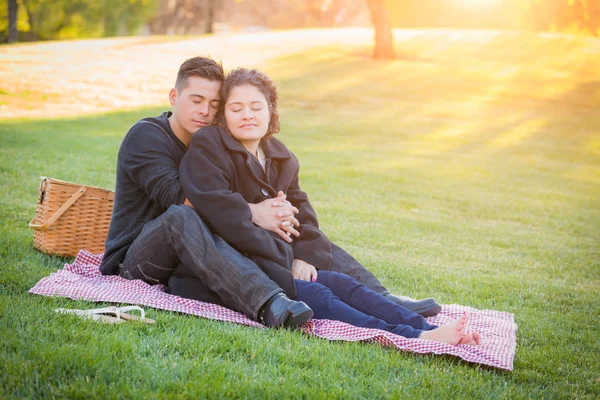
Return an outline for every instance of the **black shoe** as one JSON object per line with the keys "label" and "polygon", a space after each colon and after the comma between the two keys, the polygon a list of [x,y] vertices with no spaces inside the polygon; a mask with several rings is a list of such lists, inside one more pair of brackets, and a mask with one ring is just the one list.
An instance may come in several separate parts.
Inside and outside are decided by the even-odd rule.
{"label": "black shoe", "polygon": [[312,318],[313,312],[304,302],[291,300],[283,293],[277,293],[266,302],[259,313],[259,321],[270,327],[274,327],[295,328]]}
{"label": "black shoe", "polygon": [[401,306],[425,317],[429,317],[437,315],[441,311],[441,307],[434,299],[430,298],[419,300],[412,299],[408,297],[401,296],[397,296],[392,294],[387,294],[385,297],[390,300]]}

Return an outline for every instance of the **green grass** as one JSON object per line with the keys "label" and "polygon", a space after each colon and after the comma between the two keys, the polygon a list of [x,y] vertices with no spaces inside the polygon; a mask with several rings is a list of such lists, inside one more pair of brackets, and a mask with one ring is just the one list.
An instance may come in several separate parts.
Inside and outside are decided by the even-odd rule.
{"label": "green grass", "polygon": [[598,295],[600,282],[600,55],[576,50],[579,39],[531,37],[527,41],[507,34],[487,48],[473,48],[459,40],[445,47],[416,37],[402,43],[405,59],[377,62],[362,56],[366,49],[328,48],[282,58],[264,67],[280,85],[282,129],[280,137],[301,159],[301,183],[316,207],[324,231],[372,270],[392,292],[514,313],[519,326],[515,370],[510,373],[466,363],[454,357],[404,353],[370,344],[330,342],[295,332],[252,329],[154,309],[147,312],[158,324],[107,326],[53,313],[55,307],[86,308],[92,304],[29,295],[26,290],[69,260],[34,252],[27,224],[34,214],[36,193],[40,175],[114,189],[115,161],[119,144],[128,127],[141,117],[158,114],[162,107],[80,118],[41,120],[4,120],[0,127],[0,397],[139,398],[263,397],[344,398],[416,397],[432,398],[600,398],[600,340]]}

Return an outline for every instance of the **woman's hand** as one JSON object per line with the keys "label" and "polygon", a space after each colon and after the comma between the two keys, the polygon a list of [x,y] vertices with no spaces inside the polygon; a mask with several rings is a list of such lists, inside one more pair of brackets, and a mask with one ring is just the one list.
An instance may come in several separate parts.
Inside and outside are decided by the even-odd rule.
{"label": "woman's hand", "polygon": [[289,243],[292,242],[291,234],[298,237],[299,233],[295,228],[299,227],[299,222],[294,216],[299,212],[297,208],[287,201],[284,193],[280,191],[278,197],[265,200],[257,204],[249,204],[252,215],[252,222],[262,228],[276,233]]}
{"label": "woman's hand", "polygon": [[298,259],[294,259],[291,268],[291,272],[294,278],[306,281],[310,281],[315,282],[317,279],[317,272],[316,268],[312,265],[304,261]]}

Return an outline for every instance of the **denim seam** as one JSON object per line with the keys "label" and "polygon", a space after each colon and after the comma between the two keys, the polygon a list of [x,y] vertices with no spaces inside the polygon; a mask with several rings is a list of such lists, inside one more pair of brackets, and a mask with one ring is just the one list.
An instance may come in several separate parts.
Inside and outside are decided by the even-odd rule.
{"label": "denim seam", "polygon": [[170,268],[166,268],[156,264],[148,260],[144,260],[144,262],[149,264],[153,267],[164,271],[171,271],[172,269]]}
{"label": "denim seam", "polygon": [[[158,279],[148,276],[143,270],[140,266],[140,264],[136,264],[136,266],[135,266],[145,279],[146,281],[155,282],[155,284],[157,284],[162,283]],[[132,275],[130,274],[129,274],[130,276]]]}

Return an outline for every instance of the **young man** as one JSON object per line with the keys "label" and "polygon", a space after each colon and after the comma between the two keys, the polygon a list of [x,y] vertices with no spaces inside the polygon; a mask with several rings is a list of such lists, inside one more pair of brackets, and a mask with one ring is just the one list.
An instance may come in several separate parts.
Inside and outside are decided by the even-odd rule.
{"label": "young man", "polygon": [[[128,279],[141,279],[152,284],[169,284],[171,293],[225,305],[269,326],[296,327],[311,318],[313,313],[304,303],[290,300],[276,284],[252,261],[235,250],[219,237],[212,234],[192,207],[188,206],[179,181],[179,165],[194,133],[202,127],[212,124],[219,107],[221,86],[224,76],[222,66],[208,58],[197,57],[184,61],[179,70],[175,86],[168,95],[173,110],[154,118],[144,118],[133,126],[123,140],[118,156],[114,210],[106,243],[106,250],[100,269],[103,274],[118,274]],[[441,308],[431,299],[416,301],[399,298],[390,294],[371,273],[340,248],[334,245],[331,270],[348,274],[367,286],[406,307],[424,315],[435,315]],[[249,205],[254,223],[277,234],[289,241],[298,223],[294,216],[297,211],[281,194],[276,198]],[[300,268],[296,274],[300,279],[304,271]]]}

